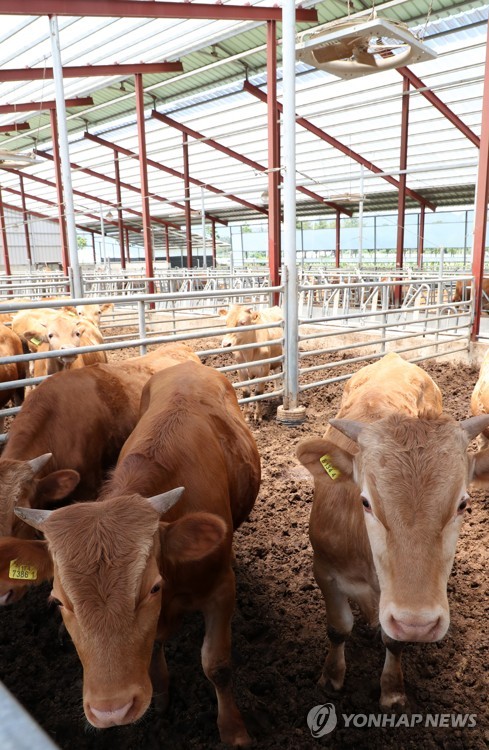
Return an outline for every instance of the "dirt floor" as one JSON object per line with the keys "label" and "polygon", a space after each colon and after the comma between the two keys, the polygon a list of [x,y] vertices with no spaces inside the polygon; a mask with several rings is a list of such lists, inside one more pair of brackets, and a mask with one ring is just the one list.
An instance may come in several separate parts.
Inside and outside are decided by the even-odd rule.
{"label": "dirt floor", "polygon": [[[307,532],[313,485],[295,459],[295,445],[306,436],[319,436],[338,407],[343,385],[337,384],[306,392],[302,402],[307,408],[307,421],[298,427],[283,427],[274,420],[278,402],[267,404],[264,422],[253,430],[262,458],[263,484],[250,520],[236,534],[237,608],[233,625],[233,647],[236,697],[256,747],[268,750],[305,750],[325,746],[333,748],[478,750],[489,746],[488,683],[489,652],[487,571],[489,494],[473,490],[473,511],[464,524],[448,589],[452,619],[450,631],[441,643],[407,646],[404,658],[405,679],[413,714],[429,714],[473,714],[476,725],[470,728],[433,727],[346,727],[342,714],[379,714],[379,679],[385,654],[378,633],[373,633],[358,616],[347,650],[348,669],[345,687],[339,694],[316,686],[326,651],[326,625],[323,601],[312,575],[312,555]],[[199,651],[204,631],[200,615],[191,616],[165,650],[172,678],[170,707],[164,717],[151,710],[137,725],[98,732],[88,726],[83,714],[81,698],[82,671],[72,644],[58,635],[60,615],[47,601],[51,586],[43,585],[9,608],[0,609],[0,678],[62,750],[119,750],[186,749],[205,750],[219,747],[214,692],[202,673]],[[460,419],[469,416],[469,398],[478,375],[475,367],[427,362],[422,365],[442,388],[445,410]],[[305,719],[313,706],[332,702],[339,720],[336,729],[320,739],[312,738]]]}

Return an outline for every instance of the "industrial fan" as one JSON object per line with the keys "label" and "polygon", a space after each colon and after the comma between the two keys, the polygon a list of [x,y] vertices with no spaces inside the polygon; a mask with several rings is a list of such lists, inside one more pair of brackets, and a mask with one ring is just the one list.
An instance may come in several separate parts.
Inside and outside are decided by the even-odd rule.
{"label": "industrial fan", "polygon": [[352,78],[403,66],[437,57],[436,53],[414,36],[404,24],[377,18],[367,21],[343,20],[327,24],[313,31],[302,32],[298,37],[296,44],[296,55],[298,60],[342,78]]}

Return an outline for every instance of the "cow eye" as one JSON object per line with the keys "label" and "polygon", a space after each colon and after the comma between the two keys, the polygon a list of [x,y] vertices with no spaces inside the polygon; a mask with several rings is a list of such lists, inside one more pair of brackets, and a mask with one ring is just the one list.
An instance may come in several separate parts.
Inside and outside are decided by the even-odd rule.
{"label": "cow eye", "polygon": [[467,509],[467,512],[471,513],[472,511],[469,505],[468,500],[467,498],[464,498],[460,503],[458,507],[458,514],[460,515],[464,513]]}
{"label": "cow eye", "polygon": [[48,336],[49,339],[53,338],[54,333],[53,335],[53,333],[49,333]]}
{"label": "cow eye", "polygon": [[370,503],[367,498],[366,499],[363,495],[361,498],[362,502],[362,504],[366,512],[371,512],[371,507]]}
{"label": "cow eye", "polygon": [[151,594],[155,594],[159,592],[161,588],[161,583],[156,583],[152,588],[150,592]]}
{"label": "cow eye", "polygon": [[63,606],[62,602],[58,599],[52,596],[50,598],[50,602],[57,606],[62,607],[64,607]]}

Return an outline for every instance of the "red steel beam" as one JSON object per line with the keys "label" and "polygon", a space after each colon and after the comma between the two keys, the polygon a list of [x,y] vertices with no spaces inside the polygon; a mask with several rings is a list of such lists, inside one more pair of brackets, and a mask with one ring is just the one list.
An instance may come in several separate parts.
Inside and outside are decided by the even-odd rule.
{"label": "red steel beam", "polygon": [[[243,5],[194,3],[142,1],[138,0],[21,0],[2,0],[0,7],[0,14],[9,15],[23,15],[42,16],[40,15],[107,17],[188,19],[195,20],[239,20],[264,21],[273,20],[282,22],[282,9],[275,7],[260,7]],[[316,10],[306,10],[298,8],[296,12],[296,21],[317,23],[318,19]]]}
{"label": "red steel beam", "polygon": [[170,256],[169,230],[167,226],[165,229],[165,246],[166,260],[169,266],[171,265]]}
{"label": "red steel beam", "polygon": [[486,42],[486,54],[481,121],[481,134],[474,220],[473,258],[472,273],[475,279],[474,320],[471,335],[472,340],[477,340],[480,328],[480,319],[482,307],[482,287],[484,275],[485,248],[487,224],[487,210],[489,195],[489,24]]}
{"label": "red steel beam", "polygon": [[216,230],[216,225],[215,221],[211,221],[212,229],[212,260],[213,268],[216,268],[217,263],[217,259],[216,257],[217,253]]}
{"label": "red steel beam", "polygon": [[[84,173],[101,180],[115,185],[117,184],[116,179],[113,178],[86,167],[82,167],[74,162],[70,162],[71,169]],[[176,202],[170,201],[167,198],[151,193],[151,198],[157,201],[163,202],[173,206],[184,211],[184,205]],[[123,181],[119,181],[120,186],[125,189],[137,193],[139,196],[141,193],[140,189],[130,184]],[[46,152],[34,149],[35,154],[52,161],[54,156]]]}
{"label": "red steel beam", "polygon": [[8,247],[7,234],[4,210],[5,205],[2,198],[2,190],[0,186],[0,232],[2,244],[3,259],[5,268],[5,272],[7,276],[11,276],[11,271],[9,254]]}
{"label": "red steel beam", "polygon": [[[386,174],[378,167],[342,143],[302,117],[296,117],[296,122],[315,135],[346,155],[364,166],[397,188],[399,188],[399,182],[394,178]],[[267,100],[267,95],[258,88],[247,81],[243,83],[243,90],[247,91],[265,103]],[[424,198],[417,192],[407,188],[406,192],[412,198],[432,211],[436,211],[436,206]],[[279,102],[278,105],[279,111],[282,112],[283,108]]]}
{"label": "red steel beam", "polygon": [[478,148],[480,148],[480,138],[435,94],[430,90],[428,90],[422,80],[417,77],[408,67],[400,67],[397,70],[423,96],[445,117],[457,128]]}
{"label": "red steel beam", "polygon": [[69,259],[67,230],[65,218],[65,212],[62,177],[61,170],[61,162],[59,148],[57,118],[55,109],[50,109],[50,117],[52,136],[53,158],[54,164],[56,189],[58,205],[62,255],[62,267],[64,275],[68,275]]}
{"label": "red steel beam", "polygon": [[146,276],[151,279],[148,283],[148,290],[149,294],[154,294],[155,288],[152,280],[154,275],[153,266],[153,254],[151,228],[151,219],[149,205],[149,200],[148,177],[146,147],[144,105],[144,91],[142,79],[142,75],[139,73],[134,76],[135,82],[136,111],[137,117],[138,145],[139,155],[140,177],[143,223],[143,232],[145,255],[145,262]]}
{"label": "red steel beam", "polygon": [[30,124],[27,122],[23,122],[19,123],[14,123],[0,126],[0,133],[8,133],[14,131],[21,131],[30,130]]}
{"label": "red steel beam", "polygon": [[[28,211],[29,215],[43,220],[52,222],[57,224],[59,223],[58,219],[29,209]],[[4,208],[6,208],[16,212],[21,213],[21,211],[18,206],[11,204],[3,203]],[[98,231],[93,229],[89,229],[82,225],[76,224],[77,228],[83,231],[87,231],[99,233]],[[54,206],[58,204],[53,203]]]}
{"label": "red steel beam", "polygon": [[184,174],[184,192],[186,200],[185,207],[186,252],[187,254],[187,268],[192,268],[193,264],[192,249],[191,224],[190,190],[190,181],[189,177],[190,173],[189,165],[188,142],[188,136],[184,133],[182,137]]}
{"label": "red steel beam", "polygon": [[[206,189],[213,193],[226,196],[227,198],[244,206],[253,209],[253,205],[241,199],[218,188],[216,188],[195,178],[189,177],[190,183]],[[137,160],[139,158],[136,153],[92,134],[85,132],[84,137],[100,145],[105,146],[125,155]],[[151,159],[147,159],[148,165],[173,176],[184,181],[184,174]],[[228,222],[205,213],[210,220],[214,219],[218,223],[227,227]]]}
{"label": "red steel beam", "polygon": [[[6,114],[20,112],[36,112],[45,111],[56,108],[56,101],[47,101],[41,102],[25,102],[14,104],[6,104],[0,105],[0,114]],[[65,99],[65,107],[91,106],[94,102],[92,97],[77,97],[79,98]]]}
{"label": "red steel beam", "polygon": [[[211,147],[249,166],[253,169],[259,171],[267,171],[267,167],[243,155],[228,147],[224,146],[213,139],[209,138],[189,127],[180,123],[165,115],[153,110],[151,116],[159,121],[191,136],[197,139],[205,139],[205,143]],[[353,213],[336,204],[326,200],[320,196],[298,185],[297,190],[322,203],[341,211],[351,217]],[[268,209],[257,206],[254,204],[248,204],[255,210],[268,215]],[[280,174],[280,182],[283,178]]]}
{"label": "red steel beam", "polygon": [[[121,264],[122,269],[126,269],[126,264],[124,244],[123,218],[122,209],[122,200],[120,178],[119,157],[118,153],[114,153],[114,169],[116,185],[117,215],[118,221]],[[164,228],[168,231],[168,227]]]}
{"label": "red steel beam", "polygon": [[[85,199],[95,201],[96,203],[106,205],[110,208],[115,208],[114,204],[110,201],[86,193],[78,190],[73,190],[73,194],[81,197]],[[48,180],[28,173],[24,173],[25,177],[31,180],[50,187],[56,187],[55,183]],[[175,229],[180,229],[179,225],[154,217],[152,217],[152,221],[166,226],[167,225]],[[141,218],[142,213],[134,209],[126,208],[125,211]],[[19,175],[21,174],[16,170],[9,170],[11,173]]]}
{"label": "red steel beam", "polygon": [[20,188],[23,218],[25,239],[26,245],[27,256],[29,264],[32,264],[32,254],[29,231],[27,211],[26,205],[23,174],[20,174],[19,177]]}
{"label": "red steel beam", "polygon": [[[135,74],[152,73],[183,72],[183,65],[179,62],[164,62],[160,63],[118,64],[105,65],[71,66],[63,67],[63,78],[98,77],[122,76],[127,77]],[[0,72],[0,82],[30,81],[50,79],[54,77],[53,68],[28,68],[14,69],[2,68]]]}

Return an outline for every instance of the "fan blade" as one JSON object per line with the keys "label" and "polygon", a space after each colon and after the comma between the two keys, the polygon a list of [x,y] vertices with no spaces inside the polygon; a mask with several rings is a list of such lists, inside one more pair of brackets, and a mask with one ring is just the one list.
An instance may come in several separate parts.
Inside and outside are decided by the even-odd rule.
{"label": "fan blade", "polygon": [[351,57],[353,48],[355,44],[355,40],[344,40],[337,43],[329,44],[319,48],[314,51],[314,56],[318,62],[323,63]]}
{"label": "fan blade", "polygon": [[377,62],[374,55],[366,51],[355,48],[353,51],[353,57],[357,62],[368,65],[376,66]]}

